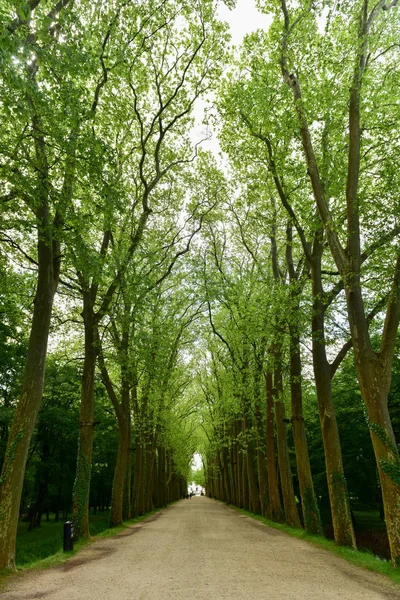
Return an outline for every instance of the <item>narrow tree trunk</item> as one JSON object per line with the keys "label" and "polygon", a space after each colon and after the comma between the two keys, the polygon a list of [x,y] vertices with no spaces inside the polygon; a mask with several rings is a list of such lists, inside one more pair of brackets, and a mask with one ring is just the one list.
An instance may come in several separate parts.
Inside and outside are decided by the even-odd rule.
{"label": "narrow tree trunk", "polygon": [[322,528],[319,511],[312,478],[305,427],[302,404],[302,375],[299,334],[297,325],[291,325],[290,330],[290,363],[291,395],[292,426],[296,457],[297,471],[298,475],[302,506],[304,525],[305,530],[309,533],[322,535]]}
{"label": "narrow tree trunk", "polygon": [[135,517],[139,516],[140,512],[140,503],[139,499],[141,491],[142,467],[142,448],[141,437],[140,433],[136,430],[135,456],[134,465],[133,489],[132,496],[133,503],[132,516]]}
{"label": "narrow tree trunk", "polygon": [[274,385],[273,389],[277,434],[278,460],[286,523],[297,528],[301,527],[295,498],[287,438],[287,429],[285,413],[285,408],[283,400],[283,391],[281,357],[280,348],[275,347],[274,352],[275,363],[274,368]]}
{"label": "narrow tree trunk", "polygon": [[[249,499],[252,511],[256,514],[261,514],[261,507],[259,491],[255,470],[255,461],[254,454],[253,441],[248,434],[247,436],[246,461],[248,481]],[[249,423],[248,416],[244,414],[243,422],[244,424],[244,429],[246,433],[249,429]]]}
{"label": "narrow tree trunk", "polygon": [[265,518],[269,513],[269,507],[268,488],[264,439],[265,441],[263,418],[261,408],[261,389],[262,367],[262,362],[259,361],[254,372],[254,390],[255,412],[255,424],[257,451],[257,469],[259,490],[261,509],[261,513]]}
{"label": "narrow tree trunk", "polygon": [[110,515],[109,522],[110,527],[114,527],[122,524],[123,520],[123,515],[124,493],[127,468],[127,462],[129,447],[130,449],[129,423],[126,418],[126,415],[122,414],[118,418],[119,434],[117,458],[114,474]]}
{"label": "narrow tree trunk", "polygon": [[301,526],[296,504],[294,492],[290,461],[287,442],[287,429],[285,415],[285,408],[282,401],[278,400],[275,403],[275,412],[277,427],[278,460],[283,500],[285,515],[285,520],[288,525],[298,528],[302,527]]}
{"label": "narrow tree trunk", "polygon": [[146,496],[145,513],[149,512],[154,509],[153,502],[153,490],[155,463],[155,457],[156,439],[154,434],[152,437],[152,441],[148,443],[147,460],[148,464],[147,483]]}
{"label": "narrow tree trunk", "polygon": [[129,442],[127,451],[126,464],[126,472],[124,488],[123,515],[123,520],[130,520],[132,516],[131,511],[131,500],[132,478],[132,441],[131,424],[130,413],[129,416],[128,429],[129,429],[128,436]]}
{"label": "narrow tree trunk", "polygon": [[225,479],[224,484],[226,492],[226,502],[231,505],[232,501],[232,481],[230,475],[230,469],[228,449],[224,446],[223,453],[224,475]]}
{"label": "narrow tree trunk", "polygon": [[232,503],[234,506],[238,506],[237,483],[237,462],[236,443],[235,436],[234,427],[233,424],[231,428],[232,434],[232,438],[230,448],[230,455],[231,477]]}
{"label": "narrow tree trunk", "polygon": [[158,463],[159,459],[158,450],[158,445],[156,448],[154,460],[153,481],[153,504],[155,508],[159,508],[161,505],[160,499],[159,478],[159,467]]}
{"label": "narrow tree trunk", "polygon": [[162,507],[166,505],[166,466],[165,462],[166,460],[165,455],[165,451],[164,447],[160,445],[158,448],[158,476],[159,480],[160,500],[160,506]]}
{"label": "narrow tree trunk", "polygon": [[235,440],[236,438],[235,448],[237,467],[237,484],[238,506],[240,508],[244,508],[243,489],[243,483],[242,485],[243,477],[243,454],[240,447],[240,443],[238,439],[241,429],[241,421],[235,421]]}
{"label": "narrow tree trunk", "polygon": [[261,508],[261,514],[265,517],[269,517],[269,508],[268,487],[266,463],[264,451],[261,446],[262,442],[263,426],[259,403],[256,409],[257,444],[257,467]]}
{"label": "narrow tree trunk", "polygon": [[246,428],[243,419],[241,423],[243,439],[244,439],[242,446],[242,457],[243,455],[242,464],[242,482],[243,504],[243,508],[246,510],[250,510],[249,482],[248,477],[248,466],[247,451]]}

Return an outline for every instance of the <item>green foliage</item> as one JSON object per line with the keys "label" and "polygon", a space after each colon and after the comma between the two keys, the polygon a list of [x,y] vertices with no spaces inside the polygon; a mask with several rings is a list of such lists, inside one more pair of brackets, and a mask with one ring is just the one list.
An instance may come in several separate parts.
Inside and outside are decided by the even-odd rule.
{"label": "green foliage", "polygon": [[[76,463],[82,358],[88,350],[83,341],[82,318],[94,322],[100,337],[89,350],[102,354],[104,369],[95,375],[95,415],[93,465],[79,449],[78,466],[87,485],[77,482],[78,520],[84,519],[88,496],[92,507],[109,506],[118,442],[117,418],[125,404],[125,418],[132,420],[131,456],[141,444],[156,458],[161,447],[168,452],[169,486],[176,476],[205,485],[209,465],[224,456],[232,473],[231,450],[247,457],[252,448],[265,456],[266,374],[281,369],[283,386],[278,392],[289,410],[291,383],[302,383],[304,411],[315,486],[325,521],[329,521],[324,453],[311,368],[311,322],[323,312],[324,322],[313,335],[332,358],[349,335],[343,290],[359,274],[366,311],[376,314],[370,331],[374,351],[379,352],[383,323],[381,307],[390,290],[398,244],[399,191],[398,144],[400,64],[397,57],[399,16],[397,10],[379,10],[365,39],[357,43],[361,4],[288,3],[288,31],[279,3],[259,0],[256,5],[274,18],[269,30],[249,34],[234,58],[227,49],[230,31],[218,20],[215,1],[83,2],[59,2],[49,14],[49,2],[0,4],[0,462],[3,457],[23,377],[38,264],[37,237],[50,239],[61,262],[61,284],[56,296],[42,405],[32,438],[22,498],[22,513],[38,517],[51,510],[69,514]],[[368,426],[390,449],[395,459],[380,464],[395,482],[399,482],[398,448],[377,424],[367,424],[352,359],[346,359],[332,382],[350,502],[376,508],[380,492]],[[333,233],[348,252],[346,217],[346,197],[349,91],[364,41],[368,50],[361,88],[361,148],[357,195],[362,261],[359,269],[350,268],[343,283],[327,244]],[[330,218],[323,234],[299,130],[299,109],[307,122]],[[225,165],[193,141],[197,102],[209,98],[215,107],[204,116],[204,124],[218,131]],[[400,436],[400,360],[395,355],[389,403],[396,438]],[[304,372],[291,382],[289,347],[292,336],[299,336]],[[321,243],[321,281],[317,292],[312,288],[310,252]],[[294,103],[291,91],[282,77],[282,67],[301,82],[302,99]],[[191,458],[197,450],[204,457],[205,469],[191,473]],[[3,477],[7,474],[21,431],[8,449]],[[295,469],[295,456],[289,421],[290,458]],[[335,484],[342,489],[347,484],[340,473]],[[303,502],[312,503],[309,489]],[[233,9],[236,1],[224,0]],[[108,375],[106,396],[104,368]]]}

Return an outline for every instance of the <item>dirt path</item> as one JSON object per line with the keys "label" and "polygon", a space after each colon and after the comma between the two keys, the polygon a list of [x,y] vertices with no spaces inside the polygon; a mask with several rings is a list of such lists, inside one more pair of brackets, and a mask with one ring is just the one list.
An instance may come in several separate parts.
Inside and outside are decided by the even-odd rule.
{"label": "dirt path", "polygon": [[400,593],[383,578],[353,567],[328,553],[279,532],[207,498],[195,497],[191,500],[184,500],[115,537],[98,541],[61,566],[45,571],[28,573],[13,581],[1,595],[6,600],[44,598],[48,600],[221,600],[365,600],[400,599]]}

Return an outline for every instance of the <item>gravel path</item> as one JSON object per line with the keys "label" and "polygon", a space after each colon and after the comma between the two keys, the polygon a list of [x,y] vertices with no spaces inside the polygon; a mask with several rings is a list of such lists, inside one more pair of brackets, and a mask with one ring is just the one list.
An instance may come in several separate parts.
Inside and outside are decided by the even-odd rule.
{"label": "gravel path", "polygon": [[365,600],[400,599],[400,594],[386,579],[351,566],[344,561],[324,551],[272,529],[221,504],[203,497],[195,497],[191,500],[183,500],[114,537],[97,541],[61,566],[44,571],[31,572],[12,580],[1,596],[5,600],[44,598],[48,600],[223,600]]}

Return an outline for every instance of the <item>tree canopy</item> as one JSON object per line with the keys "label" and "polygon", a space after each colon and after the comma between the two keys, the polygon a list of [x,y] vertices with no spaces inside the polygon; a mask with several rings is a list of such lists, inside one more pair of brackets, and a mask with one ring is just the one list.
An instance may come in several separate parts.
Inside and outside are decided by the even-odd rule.
{"label": "tree canopy", "polygon": [[[330,533],[339,544],[357,548],[356,507],[376,511],[384,521],[392,564],[400,565],[399,350],[400,291],[399,214],[399,2],[355,0],[346,3],[257,0],[258,9],[272,18],[268,30],[255,29],[235,50],[229,44],[229,26],[218,17],[219,0],[70,1],[22,0],[12,5],[0,0],[0,462],[0,568],[14,569],[17,528],[20,517],[39,528],[43,516],[72,517],[77,537],[90,537],[89,513],[107,509],[111,527],[184,497],[191,479],[206,487],[207,495],[318,535]],[[201,453],[203,469],[192,475],[192,456]],[[211,136],[219,140],[220,154],[205,149]]]}

